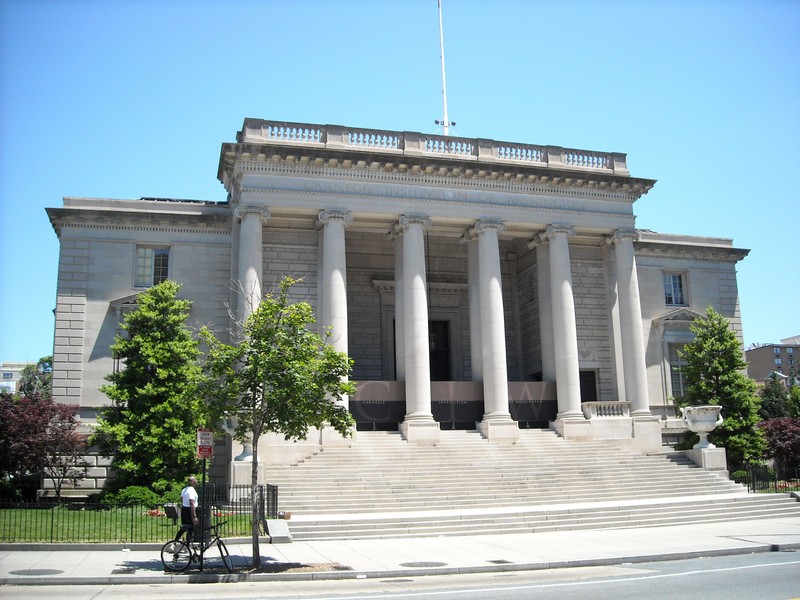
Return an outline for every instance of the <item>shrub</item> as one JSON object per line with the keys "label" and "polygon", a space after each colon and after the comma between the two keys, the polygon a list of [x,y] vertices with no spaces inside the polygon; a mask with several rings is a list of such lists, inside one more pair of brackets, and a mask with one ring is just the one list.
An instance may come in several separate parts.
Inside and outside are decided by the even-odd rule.
{"label": "shrub", "polygon": [[764,432],[767,443],[766,457],[774,459],[777,467],[783,472],[800,467],[800,419],[794,419],[786,417],[767,420],[759,424],[760,429]]}
{"label": "shrub", "polygon": [[152,488],[156,494],[158,494],[160,498],[160,504],[173,503],[180,503],[181,499],[180,493],[186,485],[186,481],[158,480],[152,484]]}
{"label": "shrub", "polygon": [[150,508],[157,507],[161,502],[160,496],[148,488],[143,486],[129,486],[114,492],[109,492],[103,496],[103,503],[109,506],[120,507],[141,506]]}

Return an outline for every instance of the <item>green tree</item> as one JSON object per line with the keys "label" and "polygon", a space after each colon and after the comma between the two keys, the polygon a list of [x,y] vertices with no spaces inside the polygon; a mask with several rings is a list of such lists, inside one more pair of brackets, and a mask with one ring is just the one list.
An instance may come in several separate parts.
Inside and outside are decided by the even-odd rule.
{"label": "green tree", "polygon": [[760,420],[759,413],[760,403],[754,382],[745,375],[746,362],[741,346],[727,319],[715,311],[709,306],[704,317],[696,320],[690,327],[695,336],[693,341],[685,345],[680,354],[686,363],[683,369],[687,386],[683,405],[721,405],[724,422],[709,435],[709,440],[714,444],[725,447],[729,465],[735,467],[759,461],[763,456],[765,445],[763,433],[756,427]]}
{"label": "green tree", "polygon": [[789,388],[788,409],[787,413],[789,417],[797,419],[800,418],[800,384],[793,381]]}
{"label": "green tree", "polygon": [[110,405],[102,409],[98,427],[91,441],[97,444],[105,455],[114,457],[115,484],[120,487],[128,485],[150,485],[157,480],[176,480],[196,471],[196,428],[205,422],[204,404],[196,392],[201,374],[198,344],[186,324],[190,301],[176,298],[181,286],[169,279],[138,295],[138,309],[127,314],[121,327],[125,334],[117,336],[111,348],[113,357],[123,363],[123,368],[105,377],[110,383],[100,388],[112,400]]}
{"label": "green tree", "polygon": [[766,420],[789,416],[788,414],[789,406],[789,392],[784,382],[783,382],[774,371],[770,377],[759,390],[759,394],[761,401],[759,413],[762,419]]}
{"label": "green tree", "polygon": [[28,365],[24,367],[20,375],[17,392],[17,397],[38,398],[47,400],[51,399],[52,372],[52,356],[42,357],[35,365]]}
{"label": "green tree", "polygon": [[234,417],[236,422],[235,438],[241,440],[252,435],[253,455],[251,479],[253,505],[252,528],[253,564],[258,567],[261,563],[259,548],[259,526],[257,504],[258,442],[263,433],[280,433],[288,440],[305,439],[310,427],[331,426],[344,436],[350,435],[353,422],[351,415],[338,401],[343,395],[355,393],[355,386],[347,380],[353,364],[346,354],[338,352],[319,335],[308,328],[315,322],[310,304],[304,302],[290,303],[288,296],[289,288],[296,282],[290,278],[284,278],[277,294],[268,294],[243,324],[241,340],[233,346],[221,342],[206,328],[201,334],[208,347],[205,363],[207,399],[217,422],[227,417]]}

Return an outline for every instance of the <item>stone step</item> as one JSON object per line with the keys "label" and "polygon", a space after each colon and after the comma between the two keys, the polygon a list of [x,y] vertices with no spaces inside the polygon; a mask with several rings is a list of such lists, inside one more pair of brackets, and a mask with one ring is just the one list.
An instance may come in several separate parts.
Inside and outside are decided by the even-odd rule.
{"label": "stone step", "polygon": [[[780,508],[775,503],[741,504],[741,499],[750,499],[745,488],[718,475],[699,469],[681,454],[667,449],[657,454],[645,456],[601,442],[566,441],[550,431],[523,430],[517,444],[490,443],[474,431],[443,431],[439,445],[424,448],[407,443],[396,432],[361,432],[349,447],[327,448],[291,467],[268,467],[268,481],[279,486],[279,510],[292,512],[295,520],[290,523],[294,539],[339,539],[363,536],[388,537],[411,535],[439,535],[587,527],[641,526],[683,518],[711,519],[723,514],[732,519],[747,515],[800,510],[785,498]],[[565,504],[582,506],[581,512],[561,510]],[[645,508],[621,510],[632,502],[644,504]],[[727,500],[725,507],[708,499]]]}
{"label": "stone step", "polygon": [[583,529],[600,529],[678,525],[693,523],[800,516],[800,504],[784,495],[768,502],[754,502],[747,498],[724,501],[685,502],[672,504],[656,504],[638,507],[627,506],[562,510],[553,505],[549,511],[529,513],[435,516],[422,513],[401,518],[386,517],[382,519],[320,520],[315,522],[289,522],[292,535],[296,541],[331,539],[357,539],[451,535],[469,535],[553,531]]}

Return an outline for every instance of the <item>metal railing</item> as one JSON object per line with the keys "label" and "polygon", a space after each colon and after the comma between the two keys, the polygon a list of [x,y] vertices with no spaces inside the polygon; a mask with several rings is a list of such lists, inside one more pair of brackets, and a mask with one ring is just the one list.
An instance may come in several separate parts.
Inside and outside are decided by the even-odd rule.
{"label": "metal railing", "polygon": [[796,491],[800,492],[800,468],[786,468],[780,469],[764,465],[748,465],[732,472],[734,480],[746,486],[750,492],[767,493],[783,493]]}
{"label": "metal railing", "polygon": [[[112,507],[96,502],[73,501],[59,504],[48,502],[14,502],[0,499],[0,542],[7,543],[140,543],[164,541],[175,534],[177,523],[168,513],[167,505],[155,506]],[[211,522],[226,521],[222,534],[226,537],[250,536],[253,506],[250,486],[207,485],[200,505],[209,507]],[[261,520],[278,517],[278,485],[259,485],[257,492],[257,511]]]}

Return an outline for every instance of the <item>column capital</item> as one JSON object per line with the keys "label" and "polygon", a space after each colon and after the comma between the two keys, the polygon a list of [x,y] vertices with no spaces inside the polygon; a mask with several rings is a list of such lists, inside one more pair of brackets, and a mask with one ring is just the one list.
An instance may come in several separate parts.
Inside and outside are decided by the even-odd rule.
{"label": "column capital", "polygon": [[413,225],[419,225],[424,229],[428,229],[432,226],[432,222],[430,218],[424,215],[403,215],[399,220],[397,224],[397,229],[393,228],[396,234],[400,234]]}
{"label": "column capital", "polygon": [[532,236],[527,244],[528,248],[533,248],[538,245],[541,245],[558,236],[571,237],[575,235],[575,230],[573,226],[565,224],[553,224]]}
{"label": "column capital", "polygon": [[326,224],[331,221],[336,220],[342,221],[346,225],[352,222],[353,218],[347,211],[329,210],[323,210],[318,214],[318,219],[322,224]]}
{"label": "column capital", "polygon": [[259,217],[264,225],[271,216],[270,210],[266,207],[244,205],[240,205],[234,209],[234,216],[241,220],[250,215],[255,215]]}
{"label": "column capital", "polygon": [[482,233],[486,231],[493,230],[497,232],[498,234],[506,230],[506,226],[502,221],[484,219],[476,221],[470,228],[468,228],[465,232],[462,237],[466,242],[477,238]]}
{"label": "column capital", "polygon": [[634,242],[640,240],[640,234],[638,230],[633,228],[624,228],[616,230],[613,234],[606,235],[605,237],[606,244],[612,245],[622,241],[627,240]]}

